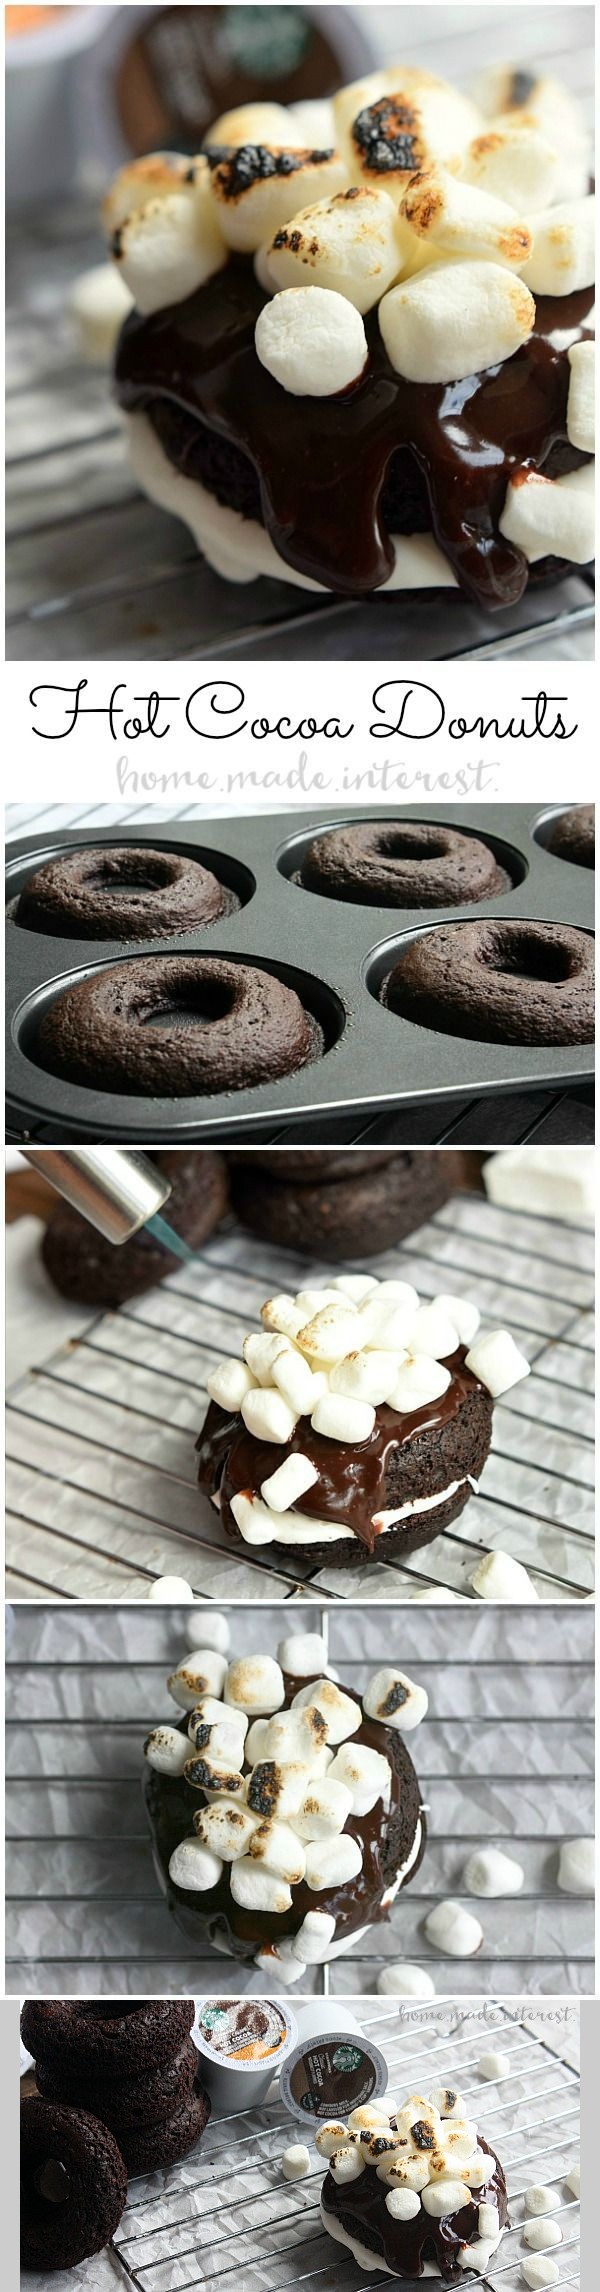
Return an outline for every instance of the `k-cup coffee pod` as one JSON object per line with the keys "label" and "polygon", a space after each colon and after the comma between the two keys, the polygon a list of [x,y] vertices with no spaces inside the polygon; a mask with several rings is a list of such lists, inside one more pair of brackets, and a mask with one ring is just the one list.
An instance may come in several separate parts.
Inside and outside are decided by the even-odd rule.
{"label": "k-cup coffee pod", "polygon": [[285,2058],[296,2044],[298,2033],[295,2019],[284,2001],[261,1998],[238,1999],[227,1997],[209,1999],[199,2005],[193,2036],[203,2061],[203,2076],[215,2110],[225,2112],[248,2108],[262,2101]]}
{"label": "k-cup coffee pod", "polygon": [[379,2049],[365,2037],[352,2016],[336,2001],[329,2001],[330,2029],[318,2026],[313,2032],[300,2012],[301,2035],[299,2042],[284,2062],[280,2079],[279,2098],[289,2113],[298,2120],[320,2122],[331,2119],[345,2121],[354,2110],[376,2101],[387,2089],[389,2068]]}

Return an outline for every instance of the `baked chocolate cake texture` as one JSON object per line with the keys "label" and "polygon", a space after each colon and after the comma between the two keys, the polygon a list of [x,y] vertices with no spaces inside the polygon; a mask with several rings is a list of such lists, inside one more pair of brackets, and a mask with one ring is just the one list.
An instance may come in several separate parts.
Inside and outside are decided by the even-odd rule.
{"label": "baked chocolate cake texture", "polygon": [[399,2106],[389,2099],[354,2110],[345,2124],[326,2121],[316,2134],[316,2148],[329,2163],[321,2194],[321,2218],[329,2234],[351,2251],[359,2266],[411,2281],[424,2275],[439,2276],[446,2283],[460,2283],[465,2270],[486,2276],[509,2220],[504,2168],[469,2115],[467,2102],[454,2087],[436,2088],[430,2097],[412,2096]]}
{"label": "baked chocolate cake texture", "polygon": [[188,1935],[204,1934],[216,1949],[243,1960],[286,1984],[299,1980],[306,1966],[325,1964],[352,1946],[374,1922],[385,1919],[400,1889],[416,1874],[425,1848],[426,1827],[417,1778],[405,1739],[423,1719],[428,1703],[425,1690],[404,1673],[387,1666],[374,1673],[361,1698],[332,1677],[319,1633],[293,1633],[280,1644],[276,1658],[266,1653],[228,1658],[214,1649],[196,1649],[182,1657],[167,1684],[180,1713],[177,1724],[158,1724],[145,1741],[145,1794],[158,1877],[179,1924]]}
{"label": "baked chocolate cake texture", "polygon": [[245,1337],[240,1356],[222,1360],[206,1381],[211,1401],[199,1441],[199,1478],[229,1535],[251,1547],[281,1546],[312,1564],[355,1564],[406,1557],[456,1519],[476,1488],[490,1447],[493,1401],[529,1373],[529,1365],[507,1330],[480,1331],[479,1308],[468,1299],[442,1294],[422,1304],[413,1285],[398,1279],[379,1281],[372,1275],[343,1274],[328,1287],[273,1297],[262,1307],[263,1330]]}
{"label": "baked chocolate cake texture", "polygon": [[[190,2036],[195,2012],[193,2000],[146,2000],[127,2004],[29,2000],[21,2010],[22,2039],[34,2058],[40,2109],[83,2122],[99,2122],[99,2131],[106,2127],[117,2146],[124,2190],[127,2176],[143,2175],[179,2161],[195,2147],[210,2115],[210,2102],[201,2078],[198,2052]],[[106,2242],[112,2231],[110,2227],[100,2242]]]}
{"label": "baked chocolate cake texture", "polygon": [[576,99],[552,76],[503,66],[482,76],[474,99],[430,73],[399,61],[341,88],[333,101],[322,146],[312,149],[291,110],[270,135],[260,104],[217,119],[196,157],[161,152],[125,165],[105,198],[104,216],[111,252],[134,301],[116,348],[116,388],[139,481],[151,498],[184,519],[212,567],[235,583],[264,575],[353,596],[457,586],[487,610],[516,604],[530,581],[589,561],[593,553],[593,332],[594,226],[585,125]]}

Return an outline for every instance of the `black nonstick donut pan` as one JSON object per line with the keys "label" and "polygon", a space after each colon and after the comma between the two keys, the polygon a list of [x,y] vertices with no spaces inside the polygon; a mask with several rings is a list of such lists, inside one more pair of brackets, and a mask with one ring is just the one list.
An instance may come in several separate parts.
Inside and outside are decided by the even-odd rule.
{"label": "black nonstick donut pan", "polygon": [[[7,876],[7,1130],[13,1138],[59,1141],[92,1140],[136,1143],[237,1141],[248,1127],[305,1119],[311,1134],[318,1138],[319,1113],[393,1112],[396,1125],[402,1107],[503,1090],[589,1081],[593,1068],[592,1046],[525,1047],[473,1041],[419,1027],[383,1008],[377,990],[409,936],[442,923],[488,915],[573,924],[593,930],[593,874],[546,851],[550,823],[568,806],[480,805],[380,807],[345,813],[342,806],[306,812],[163,824],[22,840],[11,845]],[[322,1025],[325,1055],[295,1074],[251,1089],[190,1099],[147,1098],[81,1087],[48,1072],[38,1060],[37,1035],[44,1009],[66,986],[107,963],[178,952],[223,955],[258,964],[289,982]],[[184,851],[212,869],[239,897],[237,911],[206,929],[141,944],[53,937],[14,924],[13,909],[18,894],[41,861],[65,850],[126,844]],[[348,819],[378,822],[420,820],[456,827],[488,841],[513,879],[512,888],[496,900],[447,909],[407,910],[356,905],[307,892],[292,879],[313,836]]]}

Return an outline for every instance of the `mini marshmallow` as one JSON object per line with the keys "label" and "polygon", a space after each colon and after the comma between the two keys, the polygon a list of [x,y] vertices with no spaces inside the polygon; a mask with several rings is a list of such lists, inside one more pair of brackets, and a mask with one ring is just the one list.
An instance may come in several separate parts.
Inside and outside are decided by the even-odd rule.
{"label": "mini marshmallow", "polygon": [[315,1841],[332,1834],[341,1832],[352,1810],[352,1795],[346,1786],[327,1776],[311,1785],[294,1818],[293,1827],[300,1837],[308,1841]]}
{"label": "mini marshmallow", "polygon": [[155,1579],[148,1589],[147,1597],[149,1601],[159,1604],[192,1604],[194,1600],[194,1593],[192,1587],[186,1580],[173,1576],[166,1576]]}
{"label": "mini marshmallow", "polygon": [[485,1386],[495,1399],[530,1374],[530,1364],[518,1349],[509,1331],[497,1330],[478,1337],[466,1356],[466,1365]]}
{"label": "mini marshmallow", "polygon": [[470,2189],[476,2190],[485,2185],[488,2177],[490,2160],[488,2155],[476,2148],[471,2158],[461,2164],[461,2174]]}
{"label": "mini marshmallow", "polygon": [[498,2213],[494,2205],[486,2201],[478,2207],[478,2235],[484,2241],[491,2241],[497,2238],[499,2233],[499,2218]]}
{"label": "mini marshmallow", "polygon": [[424,1353],[416,1353],[407,1356],[404,1362],[400,1363],[389,1405],[400,1414],[413,1412],[439,1398],[447,1390],[451,1380],[450,1372],[443,1364]]}
{"label": "mini marshmallow", "polygon": [[385,2205],[392,2218],[404,2221],[414,2218],[421,2209],[421,2198],[418,2192],[407,2188],[389,2189],[384,2199]]}
{"label": "mini marshmallow", "polygon": [[244,1806],[229,1802],[219,1801],[194,1815],[194,1827],[197,1838],[225,1863],[232,1863],[247,1851],[249,1842],[256,1827],[257,1818]]}
{"label": "mini marshmallow", "polygon": [[428,1693],[399,1671],[391,1668],[382,1668],[371,1677],[363,1696],[363,1709],[368,1716],[380,1723],[403,1733],[412,1731],[423,1720],[428,1708]]}
{"label": "mini marshmallow", "polygon": [[349,1399],[365,1401],[377,1406],[387,1401],[393,1389],[397,1374],[397,1363],[392,1353],[372,1349],[353,1352],[330,1372],[329,1389]]}
{"label": "mini marshmallow", "polygon": [[557,2191],[551,2187],[540,2184],[534,2184],[525,2193],[524,2199],[525,2211],[529,2216],[538,2217],[546,2213],[551,2214],[560,2209],[561,2200]]}
{"label": "mini marshmallow", "polygon": [[410,381],[427,384],[457,381],[506,360],[529,339],[535,320],[535,303],[527,285],[512,272],[493,262],[461,260],[442,265],[435,264],[385,294],[379,308],[379,324],[387,353],[394,370]]}
{"label": "mini marshmallow", "polygon": [[88,364],[110,366],[121,328],[133,305],[132,295],[113,263],[107,262],[92,267],[78,278],[69,296],[68,311],[76,329],[80,353]]}
{"label": "mini marshmallow", "polygon": [[247,1785],[247,1804],[263,1820],[276,1816],[285,1822],[296,1817],[305,1797],[311,1779],[308,1765],[296,1761],[281,1765],[272,1760],[258,1763],[254,1768]]}
{"label": "mini marshmallow", "polygon": [[338,1751],[329,1770],[328,1780],[342,1782],[352,1795],[352,1808],[354,1815],[360,1817],[368,1814],[381,1798],[386,1804],[389,1799],[391,1783],[391,1772],[387,1759],[367,1745],[344,1743]]}
{"label": "mini marshmallow", "polygon": [[[255,101],[236,107],[220,115],[212,124],[204,139],[207,146],[230,145],[235,148],[247,143],[254,143],[264,139],[280,143],[292,142],[292,133],[294,126],[291,113],[280,103],[265,101]],[[303,140],[298,134],[298,144]]]}
{"label": "mini marshmallow", "polygon": [[467,1346],[471,1344],[480,1324],[480,1313],[478,1307],[469,1300],[450,1294],[440,1294],[433,1299],[433,1308],[440,1311],[449,1320],[457,1334],[459,1344]]}
{"label": "mini marshmallow", "polygon": [[331,1763],[332,1755],[327,1746],[327,1728],[322,1713],[312,1706],[288,1711],[269,1721],[263,1744],[263,1756],[282,1764],[300,1762],[308,1767],[311,1781],[317,1775],[323,1775]]}
{"label": "mini marshmallow", "polygon": [[422,2194],[422,2204],[429,2216],[435,2219],[442,2219],[457,2211],[470,2202],[470,2192],[466,2184],[457,2179],[442,2178],[426,2186]]}
{"label": "mini marshmallow", "polygon": [[319,1372],[315,1372],[299,1351],[291,1349],[276,1361],[273,1373],[273,1381],[296,1415],[310,1415],[317,1401],[326,1389],[326,1381]]}
{"label": "mini marshmallow", "polygon": [[566,2181],[566,2186],[577,2200],[580,2196],[580,2165],[576,2164],[572,2169],[565,2177]]}
{"label": "mini marshmallow", "polygon": [[286,1354],[291,1356],[292,1348],[290,1340],[281,1334],[262,1331],[252,1333],[244,1339],[243,1348],[244,1358],[250,1371],[253,1383],[257,1383],[262,1387],[272,1386],[274,1368],[279,1357]]}
{"label": "mini marshmallow", "polygon": [[432,2090],[429,2098],[431,2103],[437,2110],[442,2119],[465,2119],[467,2112],[467,2105],[460,2093],[451,2087],[445,2086]]}
{"label": "mini marshmallow", "polygon": [[500,1551],[495,1551],[482,1556],[470,1579],[472,1587],[482,1598],[515,1604],[530,1604],[538,1600],[539,1595],[524,1566],[510,1554]]}
{"label": "mini marshmallow", "polygon": [[304,1318],[302,1310],[297,1307],[294,1299],[284,1293],[279,1293],[274,1297],[267,1300],[261,1309],[261,1320],[266,1328],[285,1335],[294,1340],[302,1327]]}
{"label": "mini marshmallow", "polygon": [[553,2260],[544,2258],[540,2256],[521,2262],[521,2274],[527,2285],[531,2288],[531,2292],[541,2292],[541,2288],[546,2287],[558,2282],[560,2274],[559,2268]]}
{"label": "mini marshmallow", "polygon": [[352,303],[339,293],[310,286],[281,289],[260,311],[255,330],[255,346],[260,362],[288,393],[299,396],[324,397],[345,391],[360,378],[368,358],[368,346],[362,318]]}
{"label": "mini marshmallow", "polygon": [[339,2121],[327,2120],[320,2124],[319,2128],[315,2135],[315,2145],[319,2155],[328,2159],[340,2151],[349,2140],[349,2134],[351,2130],[350,2119],[347,2126]]}
{"label": "mini marshmallow", "polygon": [[488,2242],[477,2238],[474,2242],[461,2247],[456,2255],[459,2266],[470,2270],[474,2269],[478,2274],[486,2275],[494,2247]]}
{"label": "mini marshmallow", "polygon": [[573,563],[587,564],[594,555],[594,469],[590,462],[554,479],[545,477],[543,473],[521,469],[509,483],[499,523],[501,533],[522,551],[528,562],[534,563],[547,554],[558,555]]}
{"label": "mini marshmallow", "polygon": [[[295,1302],[298,1308],[302,1308],[305,1324],[309,1322],[323,1310],[326,1305],[333,1306],[338,1314],[343,1310],[344,1299],[340,1296],[337,1286],[324,1286],[317,1288],[309,1288],[299,1291],[296,1296]],[[345,1307],[348,1309],[348,1300]]]}
{"label": "mini marshmallow", "polygon": [[307,1885],[311,1891],[318,1892],[340,1884],[345,1884],[358,1875],[362,1867],[363,1856],[361,1845],[351,1834],[344,1832],[307,1844],[305,1876]]}
{"label": "mini marshmallow", "polygon": [[241,1771],[237,1771],[234,1765],[229,1768],[223,1763],[212,1759],[209,1752],[203,1752],[189,1758],[184,1769],[185,1779],[191,1788],[201,1790],[207,1794],[213,1793],[219,1796],[244,1798],[245,1784]]}
{"label": "mini marshmallow", "polygon": [[253,1390],[256,1381],[245,1361],[229,1358],[221,1363],[215,1371],[210,1374],[206,1381],[209,1396],[225,1410],[235,1412],[239,1411],[247,1393]]}
{"label": "mini marshmallow", "polygon": [[263,1758],[264,1743],[269,1721],[263,1718],[255,1721],[250,1725],[245,1744],[245,1757],[253,1767]]}
{"label": "mini marshmallow", "polygon": [[568,350],[570,377],[567,410],[567,431],[570,443],[578,450],[592,454],[595,450],[595,342],[589,339],[574,343]]}
{"label": "mini marshmallow", "polygon": [[432,2178],[442,2177],[458,2166],[462,2174],[463,2169],[471,2165],[476,2149],[477,2128],[475,2122],[463,2117],[462,2119],[449,2118],[440,2124],[440,2139],[441,2145],[439,2159],[435,2154],[430,2157],[430,2173]]}
{"label": "mini marshmallow", "polygon": [[221,270],[227,259],[227,251],[210,195],[207,170],[196,161],[196,179],[179,187],[163,198],[151,202],[127,217],[117,228],[112,244],[114,258],[139,310],[145,315],[183,300]]}
{"label": "mini marshmallow", "polygon": [[292,221],[301,223],[307,202],[325,201],[340,190],[346,179],[345,167],[336,151],[311,151],[302,147],[249,142],[228,153],[217,146],[208,152],[211,191],[219,227],[227,246],[237,252],[254,253],[272,235],[284,230]]}
{"label": "mini marshmallow", "polygon": [[580,1837],[562,1844],[558,1862],[557,1883],[560,1889],[570,1894],[589,1897],[595,1894],[595,1840],[591,1837]]}
{"label": "mini marshmallow", "polygon": [[341,89],[333,104],[335,127],[339,145],[354,180],[381,184],[398,198],[409,176],[436,158],[454,162],[480,124],[474,104],[450,84],[417,67],[395,64],[374,72],[361,81]]}
{"label": "mini marshmallow", "polygon": [[223,1863],[220,1857],[209,1849],[200,1839],[189,1837],[180,1842],[172,1853],[169,1864],[169,1875],[173,1883],[187,1891],[204,1893],[217,1885],[222,1875]]}
{"label": "mini marshmallow", "polygon": [[281,1466],[261,1484],[261,1493],[267,1505],[279,1511],[286,1511],[318,1480],[318,1473],[310,1460],[299,1452],[295,1452],[285,1459]]}
{"label": "mini marshmallow", "polygon": [[238,1707],[244,1712],[259,1716],[277,1711],[284,1702],[285,1691],[283,1677],[280,1666],[270,1655],[257,1655],[235,1660],[227,1669],[223,1689],[224,1702],[229,1706]]}
{"label": "mini marshmallow", "polygon": [[305,1874],[305,1849],[293,1829],[284,1821],[266,1820],[253,1827],[248,1848],[249,1857],[258,1863],[264,1863],[268,1869],[286,1881],[289,1886],[300,1884]]}
{"label": "mini marshmallow", "polygon": [[595,270],[595,198],[590,196],[554,206],[532,217],[533,251],[527,265],[527,283],[536,295],[564,296],[593,285]]}
{"label": "mini marshmallow", "polygon": [[418,1966],[409,1963],[395,1962],[381,1969],[377,1977],[376,1986],[378,1994],[386,1996],[397,1996],[428,1997],[435,1995],[435,1986],[429,1974]]}
{"label": "mini marshmallow", "polygon": [[249,1856],[244,1856],[232,1864],[230,1881],[232,1898],[243,1908],[264,1912],[270,1915],[282,1915],[292,1907],[291,1885]]}
{"label": "mini marshmallow", "polygon": [[102,202],[101,212],[103,226],[107,239],[111,241],[121,225],[131,216],[140,211],[152,202],[169,197],[173,191],[185,185],[190,169],[190,159],[180,154],[159,152],[145,155],[124,165],[115,176]]}
{"label": "mini marshmallow", "polygon": [[359,1445],[370,1438],[375,1424],[375,1409],[370,1403],[354,1399],[350,1401],[329,1391],[318,1403],[312,1414],[311,1421],[313,1429],[324,1437],[350,1445]]}
{"label": "mini marshmallow", "polygon": [[416,2193],[421,2192],[428,2183],[429,2177],[429,2164],[427,2159],[402,2151],[382,2159],[376,2169],[377,2179],[390,2188],[403,2187],[412,2189]]}
{"label": "mini marshmallow", "polygon": [[235,1710],[224,1702],[207,1695],[202,1697],[199,1703],[190,1713],[188,1721],[188,1737],[197,1748],[203,1748],[206,1741],[204,1730],[220,1722],[224,1722],[231,1730],[235,1730],[243,1748],[248,1730],[248,1720],[245,1712]]}
{"label": "mini marshmallow", "polygon": [[490,2051],[481,2056],[477,2063],[478,2074],[486,2081],[497,2081],[505,2078],[510,2072],[510,2059],[509,2055],[499,2052]]}
{"label": "mini marshmallow", "polygon": [[533,251],[533,231],[517,219],[513,206],[482,188],[456,177],[439,165],[412,177],[401,200],[400,217],[410,233],[436,256],[480,256],[519,272],[528,261]]}
{"label": "mini marshmallow", "polygon": [[244,1396],[241,1405],[241,1414],[248,1430],[257,1440],[277,1445],[286,1445],[291,1438],[297,1421],[295,1412],[278,1391],[271,1387],[267,1389],[255,1387]]}
{"label": "mini marshmallow", "polygon": [[293,220],[277,231],[268,250],[268,266],[278,288],[310,286],[341,294],[363,317],[401,274],[403,263],[398,220],[393,203],[385,191],[349,188],[293,214]]}
{"label": "mini marshmallow", "polygon": [[214,1609],[208,1601],[198,1602],[196,1615],[186,1619],[186,1628],[190,1645],[196,1647],[204,1647],[216,1650],[222,1654],[226,1654],[230,1643],[230,1624],[228,1618]]}
{"label": "mini marshmallow", "polygon": [[476,1953],[483,1940],[483,1930],[478,1921],[455,1900],[447,1900],[435,1905],[425,1919],[424,1928],[428,1940],[444,1955],[467,1957]]}
{"label": "mini marshmallow", "polygon": [[157,1727],[147,1738],[144,1745],[145,1755],[152,1767],[159,1773],[176,1776],[182,1773],[189,1755],[189,1744],[187,1738],[175,1728],[168,1725]]}
{"label": "mini marshmallow", "polygon": [[523,2241],[531,2250],[540,2251],[553,2247],[562,2242],[562,2232],[557,2222],[550,2218],[546,2220],[534,2218],[525,2224],[523,2231]]}
{"label": "mini marshmallow", "polygon": [[384,1284],[359,1307],[359,1342],[367,1349],[402,1354],[409,1348],[418,1304],[417,1294],[406,1285],[406,1293],[403,1297],[398,1293],[403,1285],[394,1285],[395,1293],[391,1294],[393,1285]]}
{"label": "mini marshmallow", "polygon": [[309,2151],[304,2144],[295,2144],[289,2146],[282,2155],[282,2172],[285,2179],[292,2181],[304,2178],[310,2173],[311,2167]]}
{"label": "mini marshmallow", "polygon": [[372,2131],[363,2133],[360,2138],[360,2149],[365,2162],[374,2166],[393,2161],[398,2153],[404,2154],[404,2144],[401,2137],[388,2123],[379,2123]]}
{"label": "mini marshmallow", "polygon": [[335,1919],[332,1914],[318,1911],[310,1911],[306,1913],[301,1927],[291,1943],[292,1951],[304,1965],[326,1963],[330,1946],[335,1934]]}
{"label": "mini marshmallow", "polygon": [[365,2164],[359,2148],[354,2145],[345,2145],[330,2156],[329,2163],[329,2169],[336,2184],[342,2186],[359,2178],[365,2169]]}
{"label": "mini marshmallow", "polygon": [[463,1884],[467,1892],[476,1896],[493,1898],[514,1895],[520,1891],[524,1882],[524,1870],[520,1864],[493,1846],[476,1852],[469,1857],[463,1871]]}
{"label": "mini marshmallow", "polygon": [[487,131],[475,137],[461,158],[460,173],[463,180],[505,201],[517,211],[538,213],[549,205],[555,193],[559,178],[557,155],[552,144],[528,115],[521,122],[516,114],[502,122],[495,121]]}
{"label": "mini marshmallow", "polygon": [[197,1704],[203,1693],[220,1697],[227,1670],[226,1657],[217,1650],[203,1647],[192,1651],[182,1658],[176,1669],[167,1680],[168,1691],[179,1706],[185,1710],[190,1710]]}
{"label": "mini marshmallow", "polygon": [[333,1285],[334,1290],[340,1292],[357,1305],[364,1301],[367,1297],[376,1291],[379,1286],[375,1277],[370,1275],[344,1275],[335,1278]]}
{"label": "mini marshmallow", "polygon": [[235,1725],[235,1713],[230,1721],[197,1722],[194,1735],[195,1748],[206,1756],[213,1766],[221,1767],[242,1765],[244,1754],[244,1730]]}
{"label": "mini marshmallow", "polygon": [[358,1326],[356,1315],[353,1309],[339,1298],[319,1307],[299,1330],[298,1343],[302,1351],[312,1359],[329,1367],[341,1361],[357,1344]]}
{"label": "mini marshmallow", "polygon": [[315,1682],[310,1682],[293,1697],[292,1710],[303,1710],[310,1706],[323,1714],[327,1724],[327,1739],[330,1744],[337,1745],[344,1742],[358,1731],[362,1722],[361,1706],[354,1698],[344,1693],[334,1681],[324,1678]]}
{"label": "mini marshmallow", "polygon": [[279,1643],[277,1654],[282,1671],[292,1678],[305,1676],[316,1677],[325,1673],[326,1668],[327,1652],[324,1638],[320,1634],[308,1632],[292,1634]]}

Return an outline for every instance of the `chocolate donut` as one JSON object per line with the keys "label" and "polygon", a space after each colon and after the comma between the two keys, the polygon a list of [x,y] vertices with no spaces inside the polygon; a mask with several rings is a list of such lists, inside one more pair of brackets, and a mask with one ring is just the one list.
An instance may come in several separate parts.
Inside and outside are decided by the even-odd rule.
{"label": "chocolate donut", "polygon": [[[393,2182],[378,2177],[376,2152],[355,2179],[344,2185],[336,2181],[334,2156],[321,2190],[321,2217],[328,2232],[354,2253],[363,2271],[371,2255],[371,2266],[393,2277],[414,2281],[424,2276],[426,2269],[445,2284],[462,2283],[468,2263],[463,2248],[471,2243],[483,2250],[479,2234],[479,2205],[491,2204],[497,2216],[497,2245],[508,2220],[507,2188],[503,2166],[485,2138],[477,2129],[477,2154],[490,2161],[482,2167],[482,2179],[459,2210],[437,2218],[426,2211],[422,2197],[412,2217],[394,2217],[385,2201]],[[415,2096],[414,2106],[425,2111],[422,2131],[417,2119],[417,2137],[426,2141],[428,2105]],[[452,2128],[452,2118],[442,2121],[442,2134]],[[382,2120],[381,2130],[383,2154],[387,2126]],[[455,2165],[453,2178],[461,2182],[461,2166]],[[494,2257],[489,2260],[490,2276],[494,2274]],[[414,2154],[428,2154],[425,2145],[423,2151],[415,2147]]]}
{"label": "chocolate donut", "polygon": [[220,1094],[274,1081],[303,1067],[323,1052],[322,1031],[293,990],[270,971],[222,957],[166,955],[109,965],[64,990],[46,1012],[39,1030],[39,1050],[44,1062],[53,1072],[91,1088],[161,1098]]}
{"label": "chocolate donut", "polygon": [[307,890],[347,902],[410,909],[462,905],[499,896],[512,888],[512,879],[498,863],[492,850],[482,840],[441,824],[399,820],[349,824],[316,837],[308,849],[296,879]]}
{"label": "chocolate donut", "polygon": [[198,2074],[190,2091],[167,2117],[159,2123],[123,2129],[119,2136],[119,2144],[129,2177],[148,2174],[182,2160],[195,2148],[209,2119],[211,2106],[208,2095]]}
{"label": "chocolate donut", "polygon": [[[263,1237],[285,1246],[338,1261],[370,1256],[389,1247],[432,1217],[452,1189],[452,1172],[440,1154],[423,1150],[415,1152],[393,1152],[371,1170],[368,1156],[357,1156],[360,1168],[346,1178],[318,1179],[313,1183],[275,1182],[268,1171],[234,1169],[232,1181],[232,1200],[241,1222]],[[352,1165],[354,1159],[349,1153],[345,1160]],[[281,1164],[288,1158],[282,1153]]]}
{"label": "chocolate donut", "polygon": [[199,2068],[197,2048],[189,2037],[171,2061],[146,2068],[137,2075],[121,2075],[114,2081],[92,2074],[75,2076],[67,2065],[60,2068],[38,2057],[36,2061],[36,2081],[39,2093],[47,2100],[87,2111],[99,2117],[115,2135],[123,2152],[123,2135],[159,2125],[180,2108],[190,2094]]}
{"label": "chocolate donut", "polygon": [[388,1009],[423,1027],[475,1040],[532,1045],[573,1045],[594,1040],[594,945],[591,935],[568,925],[526,920],[485,920],[445,925],[419,934],[409,943],[381,986],[380,998]]}
{"label": "chocolate donut", "polygon": [[121,2153],[110,2130],[93,2115],[31,2096],[21,2102],[20,2124],[21,2128],[21,2261],[23,2269],[46,2271],[70,2268],[103,2249],[114,2235],[123,2214],[127,2193],[127,2174]]}
{"label": "chocolate donut", "polygon": [[[67,1203],[59,1204],[44,1232],[40,1250],[46,1270],[60,1294],[78,1302],[114,1307],[154,1286],[175,1270],[178,1261],[144,1229],[117,1248]],[[167,1221],[192,1249],[199,1247],[226,1214],[228,1203],[227,1177],[225,1159],[207,1149],[189,1150],[157,1150],[149,1158],[173,1187],[166,1206]]]}
{"label": "chocolate donut", "polygon": [[595,865],[595,805],[574,807],[562,813],[554,820],[546,846],[549,852],[576,865],[592,869]]}
{"label": "chocolate donut", "polygon": [[236,905],[234,898],[202,864],[173,850],[101,845],[74,850],[43,863],[28,880],[16,904],[14,919],[21,926],[50,934],[83,939],[142,940],[175,935],[213,923]]}
{"label": "chocolate donut", "polygon": [[189,2037],[194,2019],[193,2000],[159,2001],[149,2000],[118,2006],[111,2002],[105,2006],[76,2000],[27,2000],[21,2012],[21,2033],[26,2050],[59,2073],[109,2082],[119,2077],[137,2077],[169,2065]]}
{"label": "chocolate donut", "polygon": [[287,1182],[291,1178],[300,1184],[312,1185],[316,1179],[323,1177],[334,1179],[355,1176],[388,1162],[393,1158],[393,1149],[370,1149],[363,1151],[358,1149],[312,1148],[294,1150],[285,1148],[269,1150],[241,1150],[231,1148],[229,1158],[233,1167],[239,1165],[240,1170],[249,1167],[271,1172],[274,1179]]}

